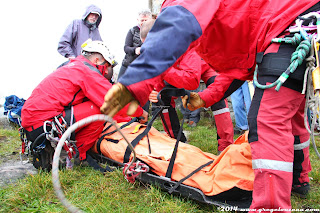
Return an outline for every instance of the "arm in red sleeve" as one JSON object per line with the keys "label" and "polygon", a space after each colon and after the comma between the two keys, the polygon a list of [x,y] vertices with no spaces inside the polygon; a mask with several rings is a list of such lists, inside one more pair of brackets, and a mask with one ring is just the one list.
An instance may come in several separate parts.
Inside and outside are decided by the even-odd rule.
{"label": "arm in red sleeve", "polygon": [[165,81],[171,85],[178,88],[183,88],[189,90],[194,90],[198,88],[200,82],[201,74],[201,59],[199,55],[193,50],[189,50],[187,53],[180,57],[178,61],[171,67],[167,73],[164,78]]}
{"label": "arm in red sleeve", "polygon": [[221,100],[225,95],[226,92],[229,88],[232,83],[235,79],[225,75],[221,74],[217,76],[216,77],[213,83],[209,85],[206,89],[201,92],[199,92],[201,99],[205,101],[206,105],[205,107],[209,107]]}
{"label": "arm in red sleeve", "polygon": [[[129,105],[131,104],[129,103],[116,114],[118,116],[128,117],[127,113]],[[140,117],[142,115],[143,111],[143,109],[139,106],[134,114],[133,114],[129,117]]]}

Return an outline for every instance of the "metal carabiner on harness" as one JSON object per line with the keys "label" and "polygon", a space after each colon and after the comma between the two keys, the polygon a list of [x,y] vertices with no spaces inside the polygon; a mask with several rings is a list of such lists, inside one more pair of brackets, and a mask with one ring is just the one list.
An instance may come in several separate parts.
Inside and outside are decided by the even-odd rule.
{"label": "metal carabiner on harness", "polygon": [[[316,17],[316,21],[317,33],[317,37],[314,38],[316,42],[319,42],[320,38],[320,14],[316,12],[311,12],[307,14],[302,16],[302,18],[306,19],[312,17]],[[301,21],[300,28],[303,28],[301,27],[303,20],[301,20]],[[296,22],[297,24],[297,21]]]}
{"label": "metal carabiner on harness", "polygon": [[[45,121],[43,127],[47,140],[54,143],[54,146],[56,146],[59,140],[67,129],[68,127],[67,123],[63,117],[61,113],[60,115],[54,117],[52,121]],[[78,150],[75,144],[70,141],[70,136],[68,139],[64,141],[63,147],[66,152],[70,160],[74,157],[76,158],[79,154]],[[49,125],[51,128],[51,130],[46,129]],[[60,121],[61,119],[62,123]]]}

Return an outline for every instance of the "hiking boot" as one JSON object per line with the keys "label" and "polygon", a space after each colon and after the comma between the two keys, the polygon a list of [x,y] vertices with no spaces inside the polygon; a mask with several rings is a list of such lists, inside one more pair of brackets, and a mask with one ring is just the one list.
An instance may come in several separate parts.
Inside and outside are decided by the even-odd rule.
{"label": "hiking boot", "polygon": [[240,130],[240,128],[236,126],[235,128],[234,126],[234,135],[240,135],[242,130],[241,128]]}
{"label": "hiking boot", "polygon": [[309,193],[310,187],[309,183],[307,182],[305,182],[300,185],[293,185],[292,188],[292,194],[294,194],[301,198],[306,198],[308,193]]}

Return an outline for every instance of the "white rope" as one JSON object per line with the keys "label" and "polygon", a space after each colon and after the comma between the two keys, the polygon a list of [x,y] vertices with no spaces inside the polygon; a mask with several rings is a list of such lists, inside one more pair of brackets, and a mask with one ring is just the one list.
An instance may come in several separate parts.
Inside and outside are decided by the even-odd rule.
{"label": "white rope", "polygon": [[[316,135],[320,135],[320,133],[315,133],[314,131],[317,119],[318,117],[318,122],[320,125],[319,121],[320,117],[319,109],[320,106],[319,91],[316,91],[316,95],[314,92],[313,81],[312,76],[312,72],[316,69],[315,65],[314,50],[314,42],[311,42],[312,46],[311,48],[310,55],[306,60],[307,64],[307,68],[305,73],[303,89],[302,93],[303,95],[306,91],[306,102],[304,112],[304,123],[305,127],[309,133],[312,141],[313,147],[319,159],[320,159],[320,154],[318,151],[315,140],[314,136]],[[308,115],[307,117],[308,109],[311,111],[313,116],[310,124],[310,128],[309,129]]]}
{"label": "white rope", "polygon": [[65,140],[67,139],[70,134],[78,128],[93,122],[98,121],[106,121],[111,123],[117,130],[125,140],[132,151],[133,153],[133,158],[126,170],[125,173],[126,174],[128,168],[135,162],[136,158],[136,153],[132,145],[128,141],[121,131],[117,124],[113,121],[113,119],[106,115],[100,114],[96,114],[98,115],[93,115],[83,119],[78,122],[75,123],[67,129],[60,139],[54,153],[52,167],[52,176],[53,186],[56,194],[59,199],[62,203],[69,211],[70,212],[74,213],[79,212],[84,212],[71,204],[66,198],[61,188],[61,185],[59,179],[59,160],[61,152],[61,150]]}

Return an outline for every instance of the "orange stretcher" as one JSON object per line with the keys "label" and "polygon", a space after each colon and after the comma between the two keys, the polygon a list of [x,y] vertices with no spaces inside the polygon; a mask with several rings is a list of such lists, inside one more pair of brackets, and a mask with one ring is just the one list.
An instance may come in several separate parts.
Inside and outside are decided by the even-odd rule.
{"label": "orange stretcher", "polygon": [[[194,146],[186,143],[179,142],[158,131],[151,126],[143,125],[137,122],[130,123],[120,123],[123,135],[133,144],[136,154],[138,160],[148,165],[151,170],[147,173],[142,173],[136,178],[142,182],[160,185],[162,189],[174,194],[178,194],[204,203],[220,206],[230,206],[238,208],[249,208],[251,201],[254,175],[252,167],[250,146],[248,142],[246,133],[239,137],[234,144],[229,146],[218,156],[205,152]],[[111,125],[106,124],[105,130],[98,141],[93,148],[94,152],[122,165],[132,159],[132,154],[126,142],[120,133]]]}

